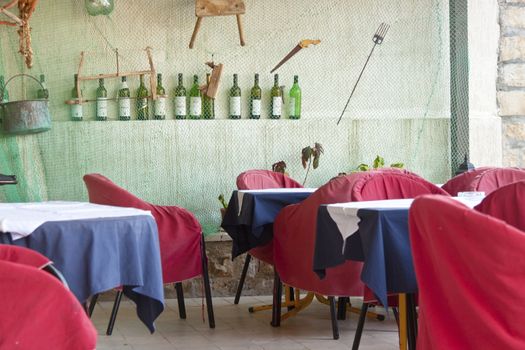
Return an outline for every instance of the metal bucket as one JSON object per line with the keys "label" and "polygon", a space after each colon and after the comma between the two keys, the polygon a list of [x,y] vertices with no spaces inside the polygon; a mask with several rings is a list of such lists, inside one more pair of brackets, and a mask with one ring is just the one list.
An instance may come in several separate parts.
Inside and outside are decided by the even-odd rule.
{"label": "metal bucket", "polygon": [[[40,99],[38,100],[24,100],[1,103],[0,105],[2,109],[3,119],[2,123],[4,132],[8,134],[26,134],[37,133],[50,130],[51,126],[51,121],[47,99]],[[29,77],[37,82],[44,88],[38,79],[30,75],[24,74],[18,74],[9,79],[4,86],[5,90],[9,82],[16,77],[25,76]],[[0,94],[0,96],[3,96],[3,88]]]}

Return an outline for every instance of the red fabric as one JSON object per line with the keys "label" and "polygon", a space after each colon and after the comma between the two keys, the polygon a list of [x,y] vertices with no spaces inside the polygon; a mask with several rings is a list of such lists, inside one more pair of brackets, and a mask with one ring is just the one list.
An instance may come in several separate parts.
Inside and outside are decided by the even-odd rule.
{"label": "red fabric", "polygon": [[[294,180],[284,174],[268,170],[249,170],[242,173],[237,177],[237,188],[240,190],[252,190],[278,188],[302,188],[303,186]],[[273,241],[270,241],[269,243],[263,246],[254,248],[249,251],[249,254],[256,258],[269,264],[273,265]]]}
{"label": "red fabric", "polygon": [[481,212],[497,218],[525,232],[525,181],[520,181],[500,188],[494,191],[483,200],[475,209]]}
{"label": "red fabric", "polygon": [[326,277],[321,281],[313,271],[313,257],[316,234],[317,211],[321,204],[327,204],[369,200],[411,198],[424,194],[434,193],[445,194],[442,190],[418,176],[405,170],[389,169],[383,169],[374,171],[354,173],[346,176],[333,179],[321,187],[308,198],[301,203],[288,206],[279,213],[274,224],[274,256],[276,268],[283,282],[295,287],[325,295],[342,296],[363,295],[363,285],[360,279],[362,264],[357,262],[351,261],[326,271]]}
{"label": "red fabric", "polygon": [[522,289],[525,282],[525,233],[497,219],[470,209],[452,199],[441,196],[424,196],[415,200],[410,210],[409,222],[412,253],[419,290],[419,330],[417,344],[417,349],[525,349],[525,328],[523,327],[525,311],[525,294]]}
{"label": "red fabric", "polygon": [[201,238],[202,230],[199,223],[192,213],[183,208],[175,206],[164,206],[154,205],[140,199],[115,184],[107,178],[99,174],[88,174],[83,178],[87,188],[90,202],[98,204],[136,208],[150,211],[154,217],[158,227],[163,275],[163,280],[166,284],[182,281],[202,274],[201,253]]}
{"label": "red fabric", "polygon": [[50,264],[51,262],[49,259],[37,252],[28,248],[9,245],[0,244],[0,261],[7,261],[26,265],[34,267],[40,269]]}
{"label": "red fabric", "polygon": [[96,348],[97,332],[80,304],[71,292],[66,289],[55,277],[34,267],[6,261],[0,261],[0,349],[69,349],[90,350]]}
{"label": "red fabric", "polygon": [[458,192],[469,191],[483,191],[487,195],[493,191],[501,187],[518,181],[525,180],[525,170],[518,168],[507,168],[483,167],[459,175],[449,180],[442,188],[453,196],[457,196]]}
{"label": "red fabric", "polygon": [[255,190],[259,189],[282,188],[302,188],[303,186],[289,177],[281,173],[267,170],[250,170],[240,174],[237,178],[237,188],[241,190]]}

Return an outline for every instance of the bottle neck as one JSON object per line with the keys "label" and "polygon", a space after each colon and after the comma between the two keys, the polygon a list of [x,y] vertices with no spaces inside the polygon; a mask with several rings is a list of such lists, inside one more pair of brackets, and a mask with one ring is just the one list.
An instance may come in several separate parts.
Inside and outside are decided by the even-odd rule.
{"label": "bottle neck", "polygon": [[299,81],[298,76],[294,76],[294,84],[297,85],[298,85]]}
{"label": "bottle neck", "polygon": [[159,74],[157,77],[157,85],[161,86],[162,84],[162,75]]}
{"label": "bottle neck", "polygon": [[41,83],[45,83],[45,76],[43,75],[40,76],[40,81]]}
{"label": "bottle neck", "polygon": [[179,86],[182,86],[183,84],[183,76],[184,75],[180,74],[178,76],[178,82]]}
{"label": "bottle neck", "polygon": [[256,74],[254,80],[254,85],[257,86],[259,85],[259,76],[260,75]]}
{"label": "bottle neck", "polygon": [[238,84],[238,76],[235,74],[233,77],[233,85],[236,87]]}
{"label": "bottle neck", "polygon": [[141,75],[140,78],[140,85],[143,86],[144,84],[144,76]]}
{"label": "bottle neck", "polygon": [[99,80],[99,87],[104,88],[104,81],[103,80]]}
{"label": "bottle neck", "polygon": [[198,84],[198,76],[195,75],[193,81],[194,84]]}
{"label": "bottle neck", "polygon": [[277,87],[279,86],[279,79],[278,75],[275,75],[274,80],[274,86]]}

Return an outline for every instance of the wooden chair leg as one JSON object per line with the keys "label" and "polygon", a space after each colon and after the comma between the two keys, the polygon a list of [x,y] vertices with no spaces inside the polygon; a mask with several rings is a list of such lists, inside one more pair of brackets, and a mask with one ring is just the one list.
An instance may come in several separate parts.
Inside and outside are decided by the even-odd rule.
{"label": "wooden chair leg", "polygon": [[282,284],[279,276],[277,272],[274,267],[274,280],[273,293],[272,314],[272,318],[271,325],[274,327],[280,327],[281,315],[281,308],[282,288]]}
{"label": "wooden chair leg", "polygon": [[203,279],[205,294],[207,309],[209,325],[210,328],[215,328],[215,323],[211,291],[208,269],[207,258],[206,254],[204,236],[202,236],[201,241],[201,256],[203,275]]}
{"label": "wooden chair leg", "polygon": [[199,30],[201,25],[202,17],[197,17],[197,18],[190,42],[189,47],[191,50],[194,46],[194,43]]}
{"label": "wooden chair leg", "polygon": [[186,319],[186,311],[185,306],[183,289],[181,281],[177,283],[175,283],[175,286],[177,297],[179,312],[179,317],[182,319]]}
{"label": "wooden chair leg", "polygon": [[338,324],[336,314],[336,304],[335,297],[331,296],[329,297],[330,309],[331,320],[333,335],[333,339],[335,340],[339,339],[339,335]]}
{"label": "wooden chair leg", "polygon": [[234,304],[238,304],[241,294],[245,280],[251,259],[251,255],[247,253],[245,260],[245,261],[241,275],[237,289],[234,301]]}
{"label": "wooden chair leg", "polygon": [[110,319],[106,333],[108,336],[112,334],[118,311],[121,301],[123,293],[124,292],[120,289],[117,293],[111,314]]}
{"label": "wooden chair leg", "polygon": [[365,322],[369,304],[367,303],[363,303],[358,324],[356,331],[352,348],[352,350],[358,350],[360,343],[360,341]]}
{"label": "wooden chair leg", "polygon": [[240,14],[237,14],[236,16],[238,29],[239,33],[240,40],[240,44],[241,46],[245,46],[244,33],[242,22],[242,19]]}
{"label": "wooden chair leg", "polygon": [[94,310],[94,308],[98,299],[99,294],[96,294],[92,296],[90,302],[88,309],[88,315],[91,319],[92,314]]}

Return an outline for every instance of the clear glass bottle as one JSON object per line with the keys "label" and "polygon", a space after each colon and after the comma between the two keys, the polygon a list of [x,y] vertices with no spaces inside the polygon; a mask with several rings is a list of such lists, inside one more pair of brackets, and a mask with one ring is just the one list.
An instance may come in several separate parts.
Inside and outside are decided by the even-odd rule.
{"label": "clear glass bottle", "polygon": [[175,119],[186,119],[187,113],[187,92],[183,84],[183,74],[179,72],[178,77],[178,84],[175,90],[175,98],[174,102],[175,106]]}
{"label": "clear glass bottle", "polygon": [[96,120],[100,121],[104,121],[107,120],[108,114],[108,108],[107,91],[105,88],[104,83],[104,79],[99,79],[99,86],[96,91]]}
{"label": "clear glass bottle", "polygon": [[270,119],[280,119],[282,114],[282,102],[283,98],[281,89],[279,85],[279,78],[278,74],[274,74],[274,85],[271,90],[270,95],[271,93],[270,108]]}
{"label": "clear glass bottle", "polygon": [[200,119],[202,114],[202,94],[200,90],[199,85],[198,76],[194,74],[193,84],[189,92],[190,99],[189,114],[189,119]]}
{"label": "clear glass bottle", "polygon": [[[83,109],[82,104],[76,103],[75,103],[71,105],[71,119],[74,121],[82,121],[83,119]],[[78,76],[76,73],[74,76],[74,86],[72,90],[71,95],[73,100],[78,101],[79,97],[77,89],[78,80]],[[82,90],[80,90],[80,94],[82,97]]]}
{"label": "clear glass bottle", "polygon": [[154,102],[154,119],[159,120],[164,120],[166,117],[166,96],[164,87],[162,85],[162,74],[158,73],[160,74],[157,74],[157,86],[156,88],[157,98]]}
{"label": "clear glass bottle", "polygon": [[[203,119],[214,119],[215,117],[214,103],[214,99],[213,99],[209,97],[205,94],[203,94],[202,99],[202,115]],[[209,73],[207,74],[206,75],[206,83],[209,85],[211,75]]]}
{"label": "clear glass bottle", "polygon": [[229,119],[241,119],[241,90],[238,84],[238,75],[234,73],[233,78],[233,85],[230,90],[229,97]]}
{"label": "clear glass bottle", "polygon": [[250,93],[250,119],[260,119],[261,115],[261,107],[262,91],[259,85],[259,74],[255,74],[254,81],[254,85],[251,90]]}
{"label": "clear glass bottle", "polygon": [[301,115],[301,90],[298,84],[298,77],[296,74],[294,77],[294,83],[289,93],[288,108],[288,113],[289,119],[300,119]]}
{"label": "clear glass bottle", "polygon": [[140,75],[140,83],[139,87],[137,91],[137,100],[136,104],[137,108],[137,119],[140,120],[148,120],[149,118],[149,113],[148,100],[149,94],[147,89],[144,83],[144,75]]}
{"label": "clear glass bottle", "polygon": [[130,96],[131,98],[130,90],[127,84],[127,79],[125,76],[121,78],[121,85],[118,94],[119,116],[119,120],[126,121],[131,120],[131,103]]}

